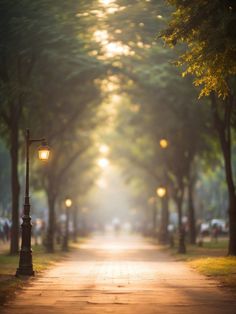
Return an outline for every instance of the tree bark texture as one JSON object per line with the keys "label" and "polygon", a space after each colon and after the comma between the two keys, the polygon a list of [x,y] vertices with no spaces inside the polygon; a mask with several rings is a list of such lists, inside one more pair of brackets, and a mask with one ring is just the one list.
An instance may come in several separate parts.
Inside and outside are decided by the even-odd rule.
{"label": "tree bark texture", "polygon": [[55,208],[56,198],[48,190],[48,211],[49,209],[48,216],[48,226],[47,233],[46,250],[49,252],[54,252],[54,246],[55,228]]}
{"label": "tree bark texture", "polygon": [[[215,95],[212,92],[211,99],[212,109],[214,120],[216,130],[217,130],[223,155],[225,168],[225,173],[228,192],[229,210],[229,240],[228,255],[236,256],[236,200],[235,185],[233,177],[232,160],[232,154],[231,147],[232,143],[231,138],[231,127],[232,111],[234,103],[234,100],[232,96],[230,96],[225,100],[223,104],[218,104],[218,102]],[[220,115],[219,110],[219,106],[220,106],[221,111],[223,107],[223,114]]]}
{"label": "tree bark texture", "polygon": [[178,253],[183,254],[187,253],[186,252],[185,239],[185,229],[182,222],[182,207],[183,201],[184,187],[182,187],[179,192],[180,195],[178,195],[176,201],[178,212],[178,230],[179,236],[178,249]]}
{"label": "tree bark texture", "polygon": [[10,131],[10,145],[11,167],[11,181],[12,203],[12,218],[11,235],[10,254],[17,254],[19,250],[19,201],[20,187],[18,175],[18,160],[19,140],[19,136],[18,121],[17,119],[13,119]]}
{"label": "tree bark texture", "polygon": [[189,177],[187,189],[188,189],[188,214],[189,232],[189,239],[191,244],[196,244],[196,226],[195,215],[195,211],[193,197],[193,191],[194,185],[193,178],[191,178],[191,174]]}
{"label": "tree bark texture", "polygon": [[76,244],[77,240],[78,232],[77,233],[78,227],[77,225],[78,221],[78,209],[75,205],[74,207],[73,212],[73,240]]}
{"label": "tree bark texture", "polygon": [[166,196],[161,199],[161,206],[162,204],[161,213],[161,221],[160,234],[159,239],[160,243],[164,244],[168,243],[168,233],[169,215],[169,199],[167,194]]}

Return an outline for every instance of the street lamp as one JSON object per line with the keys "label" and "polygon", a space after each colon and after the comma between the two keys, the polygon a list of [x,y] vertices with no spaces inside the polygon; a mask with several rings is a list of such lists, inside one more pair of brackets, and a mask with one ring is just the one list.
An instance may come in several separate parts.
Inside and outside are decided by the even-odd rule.
{"label": "street lamp", "polygon": [[148,199],[148,203],[150,204],[152,211],[152,233],[154,237],[156,234],[157,216],[156,201],[156,197],[153,196]]}
{"label": "street lamp", "polygon": [[167,139],[163,138],[159,141],[160,146],[162,149],[166,149],[168,147],[169,143]]}
{"label": "street lamp", "polygon": [[72,204],[72,200],[68,198],[65,200],[65,202],[66,208],[70,208]]}
{"label": "street lamp", "polygon": [[68,251],[68,246],[69,230],[69,209],[72,205],[72,201],[71,199],[67,197],[65,200],[66,213],[65,230],[63,241],[62,248],[63,251]]}
{"label": "street lamp", "polygon": [[30,139],[30,132],[28,128],[26,131],[26,142],[25,140],[26,148],[26,164],[25,187],[25,196],[23,216],[22,218],[23,222],[21,226],[22,232],[22,240],[20,253],[19,266],[16,272],[16,276],[22,275],[26,276],[30,276],[34,275],[32,260],[31,237],[31,232],[32,224],[31,226],[30,208],[29,185],[29,150],[31,144],[37,142],[41,142],[41,146],[39,147],[38,152],[39,159],[44,160],[48,160],[50,154],[50,150],[44,138],[40,139]]}
{"label": "street lamp", "polygon": [[50,148],[48,147],[46,142],[44,140],[41,145],[38,149],[38,155],[39,159],[43,161],[47,161],[49,157],[50,153]]}
{"label": "street lamp", "polygon": [[165,197],[166,193],[167,192],[165,187],[160,187],[158,188],[157,188],[156,192],[159,197],[161,198]]}
{"label": "street lamp", "polygon": [[161,221],[159,237],[159,241],[164,244],[167,242],[168,238],[168,233],[167,229],[169,217],[168,204],[167,194],[167,190],[166,187],[160,186],[162,187],[158,187],[156,191],[157,195],[161,200]]}

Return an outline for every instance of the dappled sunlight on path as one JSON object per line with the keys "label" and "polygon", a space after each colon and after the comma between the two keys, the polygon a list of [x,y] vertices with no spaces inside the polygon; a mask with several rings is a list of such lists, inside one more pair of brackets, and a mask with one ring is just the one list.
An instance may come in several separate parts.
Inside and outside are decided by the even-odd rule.
{"label": "dappled sunlight on path", "polygon": [[72,252],[69,259],[60,263],[53,268],[45,272],[32,281],[30,285],[17,295],[16,299],[9,303],[4,313],[46,313],[80,313],[85,314],[116,313],[129,314],[144,313],[189,313],[193,314],[201,312],[211,314],[225,313],[234,314],[236,303],[231,295],[216,287],[216,283],[200,275],[186,267],[184,263],[174,261],[164,253],[159,251],[157,247],[140,237],[134,236],[111,236],[96,236],[81,244],[76,252]]}

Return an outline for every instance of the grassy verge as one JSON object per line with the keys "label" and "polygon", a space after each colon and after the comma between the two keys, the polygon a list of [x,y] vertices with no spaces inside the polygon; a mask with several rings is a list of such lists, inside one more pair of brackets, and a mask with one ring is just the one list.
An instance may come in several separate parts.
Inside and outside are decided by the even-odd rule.
{"label": "grassy verge", "polygon": [[[26,282],[31,279],[17,278],[15,276],[16,269],[18,266],[19,260],[19,256],[11,256],[6,253],[2,253],[0,256],[0,305],[2,305],[9,297],[13,295],[16,290],[23,287]],[[66,258],[67,254],[63,252],[58,248],[54,253],[45,253],[43,246],[33,246],[33,259],[34,269],[36,273],[40,272],[64,258]]]}
{"label": "grassy verge", "polygon": [[224,286],[233,289],[236,293],[236,257],[204,257],[195,259],[188,261],[190,266],[192,267],[201,273],[207,276],[212,277],[218,280],[222,286]]}
{"label": "grassy verge", "polygon": [[224,239],[221,239],[217,242],[204,242],[203,247],[193,246],[191,245],[187,247],[187,254],[180,254],[176,253],[176,249],[171,249],[171,253],[177,260],[181,261],[185,261],[193,268],[199,272],[209,277],[216,279],[222,286],[230,288],[236,292],[236,257],[227,257],[227,251],[228,241]]}

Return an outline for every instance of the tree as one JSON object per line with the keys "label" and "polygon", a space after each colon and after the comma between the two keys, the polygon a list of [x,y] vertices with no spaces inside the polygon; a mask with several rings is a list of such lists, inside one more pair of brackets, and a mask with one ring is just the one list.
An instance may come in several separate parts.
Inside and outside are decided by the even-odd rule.
{"label": "tree", "polygon": [[53,66],[55,63],[72,64],[75,66],[80,66],[80,73],[90,63],[91,57],[87,58],[89,53],[87,48],[87,44],[82,37],[83,32],[81,27],[86,27],[83,20],[76,15],[85,4],[72,0],[65,2],[50,3],[47,1],[34,2],[26,0],[20,2],[16,1],[8,1],[2,0],[0,9],[1,15],[0,22],[1,36],[0,53],[0,105],[1,121],[6,135],[5,139],[9,147],[11,155],[11,179],[12,201],[12,221],[11,244],[11,254],[18,253],[19,218],[19,198],[20,188],[18,176],[19,150],[19,138],[20,130],[26,126],[24,122],[26,118],[29,107],[33,108],[35,100],[34,97],[39,97],[39,84],[47,84],[47,81],[42,82],[38,79],[43,69],[37,66],[44,60],[43,66],[48,66],[50,61],[54,60]]}
{"label": "tree", "polygon": [[[171,184],[172,195],[175,199],[179,213],[179,229],[182,222],[182,208],[185,190],[188,186],[189,210],[189,217],[191,236],[191,241],[195,242],[196,237],[193,201],[194,175],[193,165],[197,156],[203,148],[205,142],[203,136],[205,132],[205,110],[197,104],[196,93],[187,79],[182,83],[177,70],[170,66],[169,61],[176,56],[175,52],[171,52],[162,47],[159,42],[154,41],[157,30],[161,30],[169,13],[170,9],[166,7],[162,1],[156,3],[139,1],[135,1],[135,7],[126,1],[121,1],[117,3],[124,6],[120,11],[118,6],[116,14],[107,16],[104,23],[108,30],[107,40],[124,46],[126,52],[114,55],[113,60],[119,69],[117,76],[122,77],[123,83],[120,92],[129,97],[134,112],[128,113],[126,119],[122,122],[121,133],[123,137],[132,141],[133,145],[127,145],[126,158],[130,159],[133,166],[142,168],[151,177],[156,176],[156,186],[166,181],[160,170],[166,163],[158,157],[160,155],[159,140],[163,137],[168,137],[171,146],[168,155],[169,163],[167,169],[168,184]],[[133,133],[124,128],[125,123],[131,125],[134,129]],[[123,28],[129,28],[129,33],[125,32]]]}
{"label": "tree", "polygon": [[236,63],[235,59],[236,45],[236,35],[234,26],[236,19],[236,7],[234,1],[186,1],[171,0],[168,2],[176,8],[170,21],[167,29],[163,32],[162,36],[167,43],[173,46],[178,42],[186,43],[185,53],[181,55],[178,64],[183,65],[187,68],[182,75],[190,74],[194,76],[194,84],[201,87],[200,96],[210,96],[211,108],[215,126],[218,133],[225,164],[225,173],[228,190],[229,206],[229,215],[230,235],[228,255],[236,255],[236,202],[235,181],[232,166],[232,128],[235,112],[235,85]]}
{"label": "tree", "polygon": [[9,216],[9,211],[8,213],[10,202],[10,171],[9,154],[5,146],[1,141],[0,143],[0,170],[1,168],[0,177],[0,187],[1,185],[0,194],[0,205],[1,211],[3,216]]}
{"label": "tree", "polygon": [[[47,138],[53,150],[52,160],[48,165],[45,172],[37,175],[41,177],[42,185],[46,192],[48,203],[48,221],[47,250],[51,252],[54,250],[54,239],[56,219],[55,207],[61,195],[65,190],[65,181],[72,166],[89,147],[90,142],[89,133],[96,125],[95,110],[100,102],[100,94],[95,82],[95,78],[102,74],[104,69],[99,62],[94,62],[92,57],[89,64],[83,70],[74,68],[74,63],[57,67],[55,72],[53,65],[52,68],[44,66],[45,70],[41,73],[42,77],[42,82],[48,81],[48,85],[42,84],[39,90],[41,96],[36,104],[37,110],[29,112],[29,116],[33,118],[34,127],[35,131],[39,133],[42,128],[47,135]],[[46,116],[44,112],[50,109],[49,113]],[[71,189],[71,182],[67,187]],[[31,123],[28,120],[27,124]]]}

